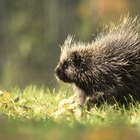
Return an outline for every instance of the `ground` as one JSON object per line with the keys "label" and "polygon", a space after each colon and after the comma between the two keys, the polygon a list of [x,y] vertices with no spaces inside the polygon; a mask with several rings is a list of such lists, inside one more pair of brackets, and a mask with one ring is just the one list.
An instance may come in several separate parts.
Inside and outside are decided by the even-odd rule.
{"label": "ground", "polygon": [[27,140],[63,140],[67,139],[68,140],[76,139],[87,140],[87,139],[92,140],[92,139],[97,140],[132,140],[130,139],[138,140],[140,136],[140,104],[130,106],[130,109],[125,109],[124,107],[110,106],[104,103],[100,108],[93,107],[90,112],[85,109],[80,109],[76,103],[71,102],[67,102],[67,97],[71,96],[72,92],[71,88],[67,87],[62,87],[58,89],[50,89],[43,87],[39,88],[36,86],[29,86],[26,88],[21,90],[20,88],[14,88],[8,91],[2,90],[0,93],[0,139],[9,140],[9,139],[18,140],[26,139]]}

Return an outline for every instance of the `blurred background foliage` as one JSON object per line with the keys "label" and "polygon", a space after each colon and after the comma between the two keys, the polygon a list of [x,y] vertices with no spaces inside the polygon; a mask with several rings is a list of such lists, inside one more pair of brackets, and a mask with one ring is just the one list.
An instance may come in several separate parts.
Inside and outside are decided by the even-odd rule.
{"label": "blurred background foliage", "polygon": [[100,25],[109,21],[116,21],[120,16],[129,12],[131,16],[140,15],[140,0],[75,0],[12,0],[0,0],[0,86],[5,87],[9,87],[17,85],[21,87],[24,87],[29,84],[46,85],[44,86],[54,87],[56,84],[54,76],[54,69],[59,59],[60,51],[59,45],[62,45],[67,35],[70,34],[75,35],[76,39],[79,39],[83,41],[91,41],[96,34],[98,29],[100,29]]}

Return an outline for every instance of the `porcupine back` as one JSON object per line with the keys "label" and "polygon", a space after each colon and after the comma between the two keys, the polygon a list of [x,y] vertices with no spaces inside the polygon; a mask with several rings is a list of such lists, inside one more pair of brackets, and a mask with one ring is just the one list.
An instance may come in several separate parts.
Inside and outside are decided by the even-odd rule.
{"label": "porcupine back", "polygon": [[140,23],[138,19],[137,18],[133,19],[129,17],[127,17],[123,19],[116,25],[115,23],[104,28],[102,32],[93,43],[92,43],[94,47],[93,47],[96,54],[94,54],[93,63],[92,68],[94,72],[96,68],[96,75],[98,80],[97,81],[95,80],[97,87],[96,86],[97,91],[101,91],[105,93],[105,98],[109,100],[110,96],[114,96],[116,100],[122,103],[130,102],[129,101],[132,95],[133,99],[140,100]]}

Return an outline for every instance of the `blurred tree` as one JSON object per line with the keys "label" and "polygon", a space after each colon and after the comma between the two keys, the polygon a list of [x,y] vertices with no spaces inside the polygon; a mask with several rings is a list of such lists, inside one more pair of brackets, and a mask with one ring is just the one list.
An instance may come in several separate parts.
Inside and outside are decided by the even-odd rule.
{"label": "blurred tree", "polygon": [[6,86],[10,86],[18,84],[20,86],[25,86],[28,84],[46,84],[51,82],[54,78],[53,74],[53,70],[56,64],[56,60],[58,59],[58,52],[59,48],[58,45],[61,44],[64,39],[68,33],[72,33],[74,28],[75,13],[74,13],[77,2],[68,0],[69,1],[61,0],[62,1],[54,0],[33,0],[29,1],[17,0],[7,1],[9,0],[1,0],[1,18],[5,18],[1,24],[3,30],[1,35],[3,42],[0,43],[1,50],[3,49],[1,57],[1,79],[2,79],[1,83]]}
{"label": "blurred tree", "polygon": [[8,31],[9,30],[8,27],[8,12],[10,11],[6,10],[6,2],[4,1],[0,1],[0,79],[1,83],[2,81],[3,76],[2,78],[4,64],[7,58],[8,42],[9,38]]}
{"label": "blurred tree", "polygon": [[119,19],[121,15],[126,14],[130,11],[130,2],[129,4],[128,0],[116,0],[118,1],[110,0],[88,0],[86,1],[82,0],[78,7],[77,12],[80,18],[81,22],[79,26],[79,36],[82,36],[83,40],[87,35],[89,39],[90,39],[94,38],[90,35],[94,33],[95,35],[93,36],[96,36],[96,32],[98,31],[99,26],[107,21],[112,20],[118,20],[118,17]]}

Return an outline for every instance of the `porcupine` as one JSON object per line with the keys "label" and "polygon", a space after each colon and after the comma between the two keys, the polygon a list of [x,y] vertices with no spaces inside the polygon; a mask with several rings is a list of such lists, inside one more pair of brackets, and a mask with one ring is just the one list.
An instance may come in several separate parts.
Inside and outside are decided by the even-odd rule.
{"label": "porcupine", "polygon": [[116,24],[112,23],[108,26],[104,26],[103,30],[97,36],[91,43],[86,43],[79,41],[76,42],[72,36],[68,36],[64,43],[61,47],[61,52],[60,61],[57,66],[55,70],[56,77],[64,82],[68,83],[73,84],[75,93],[74,96],[77,96],[80,105],[83,106],[88,97],[88,105],[95,105],[100,106],[103,102],[107,102],[107,103],[112,105],[116,103],[127,106],[133,101],[140,102],[140,21],[138,17],[132,18],[128,16],[120,19]]}

